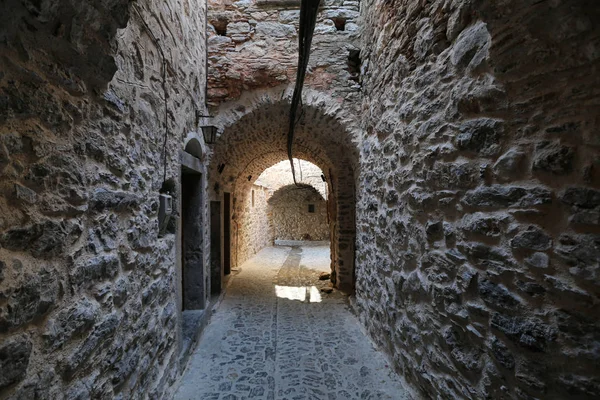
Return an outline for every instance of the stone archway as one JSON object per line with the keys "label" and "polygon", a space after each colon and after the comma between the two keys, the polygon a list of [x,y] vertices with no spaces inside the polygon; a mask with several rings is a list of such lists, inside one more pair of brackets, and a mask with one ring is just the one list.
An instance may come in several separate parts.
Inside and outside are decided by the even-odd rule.
{"label": "stone archway", "polygon": [[[214,148],[209,171],[211,196],[219,199],[223,192],[233,193],[233,216],[236,239],[233,246],[238,265],[251,256],[258,246],[249,246],[248,241],[253,240],[247,232],[248,226],[244,227],[244,209],[253,184],[265,169],[287,158],[286,145],[286,131],[289,108],[289,90],[279,88],[247,94],[239,101],[223,104],[216,112],[216,124],[220,126],[221,134]],[[323,171],[331,198],[329,203],[332,279],[338,289],[351,294],[354,289],[354,245],[356,228],[355,217],[355,194],[358,151],[352,140],[358,129],[353,118],[343,112],[338,103],[319,92],[308,90],[304,97],[303,114],[298,123],[294,145],[294,155],[315,164]]]}

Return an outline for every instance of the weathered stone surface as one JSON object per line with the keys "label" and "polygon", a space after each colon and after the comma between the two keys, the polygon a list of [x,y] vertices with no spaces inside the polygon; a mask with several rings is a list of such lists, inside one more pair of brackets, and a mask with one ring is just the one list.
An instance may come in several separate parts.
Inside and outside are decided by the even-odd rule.
{"label": "weathered stone surface", "polygon": [[535,226],[530,226],[524,230],[517,234],[510,242],[511,247],[515,249],[524,249],[540,251],[549,250],[552,246],[552,241],[550,236],[546,232]]}
{"label": "weathered stone surface", "polygon": [[529,207],[550,204],[552,200],[551,192],[547,189],[542,187],[522,187],[493,185],[489,186],[480,187],[474,190],[467,192],[463,200],[465,204],[473,207],[490,208],[523,207]]}
{"label": "weathered stone surface", "polygon": [[250,28],[251,30],[250,24],[247,22],[235,22],[227,25],[227,33],[230,35],[246,35],[250,33]]}
{"label": "weathered stone surface", "polygon": [[496,162],[493,167],[495,178],[501,182],[510,182],[524,175],[525,170],[524,163],[526,157],[525,153],[515,149],[511,149],[503,154]]}
{"label": "weathered stone surface", "polygon": [[24,382],[22,386],[14,396],[16,400],[29,400],[33,399],[48,400],[61,398],[63,395],[57,387],[53,385],[55,377],[55,373],[52,371],[44,371]]}
{"label": "weathered stone surface", "polygon": [[[593,331],[598,300],[599,131],[597,112],[598,9],[590,1],[562,0],[547,4],[529,1],[478,2],[457,0],[425,2],[366,0],[342,2],[323,2],[319,17],[293,152],[321,166],[330,197],[327,208],[331,223],[333,281],[345,278],[356,291],[356,308],[371,335],[424,398],[544,398],[597,397],[597,344]],[[203,3],[149,0],[138,7],[124,0],[42,2],[7,0],[0,8],[3,32],[0,76],[0,170],[3,194],[0,199],[0,255],[7,265],[0,289],[0,324],[13,336],[26,330],[35,346],[24,382],[15,388],[26,398],[167,398],[178,373],[176,327],[164,336],[157,327],[165,305],[176,303],[174,272],[177,217],[172,220],[170,233],[158,238],[156,198],[164,180],[172,181],[178,210],[180,166],[177,155],[193,135],[204,149],[195,115],[216,115],[220,142],[202,159],[215,166],[203,174],[202,225],[209,227],[206,210],[211,201],[223,201],[222,192],[233,194],[232,261],[242,261],[262,246],[255,245],[243,213],[248,203],[243,181],[286,157],[284,128],[297,58],[298,2],[210,2],[210,13],[221,14],[207,30]],[[114,311],[124,319],[114,333],[119,340],[103,343],[75,370],[76,382],[66,383],[59,377],[35,381],[41,370],[65,355],[43,352],[44,321],[74,306],[69,299],[93,296],[101,303],[98,319]],[[91,281],[72,286],[86,260],[118,253],[124,267],[89,274]],[[521,326],[538,319],[550,330],[558,323],[560,331],[555,341],[546,340],[547,352],[530,352],[521,342],[543,349],[535,329]],[[488,287],[478,291],[480,278],[498,284],[523,302],[511,310],[502,309],[506,324],[492,314],[507,293]],[[41,268],[56,269],[50,297],[41,286],[29,285]],[[514,354],[514,366],[485,345],[494,336]],[[39,242],[35,226],[49,220],[63,225]],[[133,374],[125,361],[134,347],[141,357]],[[111,366],[118,364],[118,387],[113,391]],[[25,392],[25,388],[52,386],[46,397],[41,390]],[[427,231],[443,220],[443,239],[436,231]],[[476,212],[483,214],[471,225],[465,216]],[[203,228],[202,243],[207,249],[209,228]],[[530,225],[543,229],[543,236],[527,231]],[[179,326],[178,317],[166,318],[168,326]],[[334,395],[350,399],[356,394],[345,391]],[[129,284],[124,292],[117,284],[123,277]],[[68,343],[66,354],[81,343]],[[145,340],[129,340],[140,332]],[[563,308],[571,317],[556,316]],[[161,82],[167,72],[166,94]],[[19,269],[9,262],[19,257]],[[470,349],[471,342],[486,355]],[[69,253],[76,265],[64,261]]]}
{"label": "weathered stone surface", "polygon": [[330,273],[323,272],[319,274],[319,280],[329,280],[331,275]]}
{"label": "weathered stone surface", "polygon": [[462,368],[468,371],[478,371],[481,367],[481,361],[482,351],[471,345],[465,339],[463,334],[453,327],[448,327],[443,332],[443,336],[446,344],[450,347],[451,351],[450,355],[455,362]]}
{"label": "weathered stone surface", "polygon": [[523,292],[533,297],[536,297],[542,295],[546,292],[546,288],[543,286],[535,282],[527,282],[520,280],[516,280],[515,285]]}
{"label": "weathered stone surface", "polygon": [[563,191],[560,195],[560,200],[564,203],[571,205],[576,206],[583,208],[588,209],[594,208],[600,206],[600,190],[596,190],[591,188],[579,187],[569,187]]}
{"label": "weathered stone surface", "polygon": [[87,200],[87,195],[85,191],[85,187],[87,180],[80,167],[81,161],[78,157],[71,154],[52,154],[47,158],[31,166],[28,172],[24,177],[24,184],[35,191],[46,190],[50,191],[54,194],[59,195],[63,200],[72,205],[77,205],[81,204]]}
{"label": "weathered stone surface", "polygon": [[431,221],[427,223],[426,228],[426,232],[428,240],[433,241],[439,240],[443,239],[444,235],[443,226],[443,222],[441,221],[437,221],[433,222]]}
{"label": "weathered stone surface", "polygon": [[569,222],[576,225],[592,226],[596,226],[600,225],[600,208],[595,210],[584,210],[576,212],[569,218]]}
{"label": "weathered stone surface", "polygon": [[292,23],[300,20],[300,10],[283,10],[279,12],[279,20],[283,23]]}
{"label": "weathered stone surface", "polygon": [[545,351],[549,343],[554,342],[557,337],[557,333],[556,329],[543,322],[537,318],[529,318],[515,317],[497,313],[493,313],[491,321],[491,326],[503,333],[510,339],[519,345],[534,351],[541,352]]}
{"label": "weathered stone surface", "polygon": [[45,331],[43,335],[47,349],[53,351],[61,347],[73,338],[82,334],[90,330],[93,326],[98,314],[98,306],[94,303],[84,298],[71,308],[62,310],[53,318],[49,319]]}
{"label": "weathered stone surface", "polygon": [[258,22],[255,28],[256,34],[262,36],[266,37],[283,38],[288,38],[292,39],[296,34],[296,30],[293,25],[289,25],[273,22]]}
{"label": "weathered stone surface", "polygon": [[474,25],[462,31],[456,40],[456,44],[451,54],[451,61],[454,65],[471,70],[476,69],[489,55],[489,49],[491,42],[491,37],[487,29],[486,23],[479,22]]}
{"label": "weathered stone surface", "polygon": [[[544,367],[535,362],[530,363],[524,363],[517,366],[515,374],[515,378],[528,389],[531,390],[539,391],[543,393],[547,392],[547,385],[541,378],[543,375]],[[522,391],[521,393],[526,397],[529,397]]]}
{"label": "weathered stone surface", "polygon": [[117,249],[119,236],[119,224],[117,216],[113,214],[108,216],[102,216],[95,220],[96,223],[94,228],[88,231],[88,249],[94,254],[99,254],[103,251],[109,252]]}
{"label": "weathered stone surface", "polygon": [[[174,271],[176,241],[172,232],[159,239],[156,227],[159,192],[164,180],[173,181],[174,210],[178,210],[179,152],[192,140],[202,143],[195,112],[209,114],[197,105],[205,103],[206,64],[206,3],[188,4],[179,0],[150,1],[136,7],[122,0],[102,0],[93,4],[60,0],[51,3],[8,0],[0,5],[0,23],[2,30],[0,69],[0,256],[5,265],[0,282],[0,348],[12,337],[27,336],[31,344],[28,367],[13,385],[0,387],[0,398],[24,400],[142,398],[170,398],[180,369],[178,359],[177,312],[172,319],[168,333],[153,335],[151,344],[131,339],[144,334],[145,327],[137,323],[139,300],[150,281],[160,281],[157,299],[144,311],[157,316],[166,304],[176,302],[175,281],[164,271]],[[119,360],[118,343],[128,343],[142,354],[148,354],[142,381],[133,380],[113,391],[111,366]],[[119,257],[136,260],[136,254],[126,235],[131,228],[139,232],[143,260],[128,271],[121,271]],[[107,328],[103,321],[115,311],[119,323]],[[63,360],[68,371],[63,375],[76,377],[70,383],[61,377]],[[196,212],[206,221],[208,202]],[[1,368],[0,381],[13,378]],[[163,72],[168,76],[163,92]]]}
{"label": "weathered stone surface", "polygon": [[154,238],[158,236],[158,224],[154,223],[151,224],[148,220],[145,220],[146,226],[139,226],[142,224],[135,224],[132,228],[127,231],[127,238],[130,242],[131,246],[134,250],[143,251],[148,250],[151,248]]}
{"label": "weathered stone surface", "polygon": [[108,89],[103,95],[104,99],[105,100],[122,113],[126,112],[126,105],[124,101],[112,90]]}
{"label": "weathered stone surface", "polygon": [[113,254],[108,254],[79,261],[70,274],[71,278],[72,284],[77,287],[86,285],[90,285],[97,282],[110,279],[115,277],[119,271],[120,262],[118,257]]}
{"label": "weathered stone surface", "polygon": [[27,336],[20,336],[9,338],[0,345],[0,390],[6,387],[21,381],[25,378],[30,359],[32,348],[32,344]]}
{"label": "weathered stone surface", "polygon": [[112,366],[113,372],[112,385],[117,386],[117,387],[125,382],[135,371],[139,361],[141,357],[139,353],[139,348],[133,347],[128,350],[116,364]]}
{"label": "weathered stone surface", "polygon": [[594,318],[582,314],[577,312],[564,310],[558,310],[553,313],[556,319],[557,326],[560,334],[565,339],[569,349],[573,348],[577,349],[577,353],[584,357],[593,360],[599,360],[600,354],[598,354],[597,347],[600,342],[600,333],[597,328],[597,324]]}
{"label": "weathered stone surface", "polygon": [[480,170],[478,164],[466,163],[439,163],[430,171],[428,171],[426,181],[430,187],[447,189],[464,188],[471,188],[476,186],[480,180]]}
{"label": "weathered stone surface", "polygon": [[457,135],[456,140],[457,147],[460,149],[478,152],[483,156],[487,156],[496,155],[500,150],[499,144],[504,132],[502,121],[493,119],[483,118],[464,122],[460,127],[460,134]]}
{"label": "weathered stone surface", "polygon": [[530,256],[524,259],[525,264],[531,267],[541,269],[545,269],[549,267],[549,256],[545,253],[537,252],[535,253],[534,253]]}
{"label": "weathered stone surface", "polygon": [[[242,1],[229,4],[213,2],[209,4],[208,18],[215,29],[209,29],[208,46],[209,73],[208,104],[218,105],[228,101],[242,99],[245,92],[288,84],[294,81],[296,72],[299,14],[299,4],[285,4],[278,9],[276,3],[262,2],[255,3]],[[311,66],[304,85],[328,91],[339,92],[342,97],[356,92],[359,88],[360,59],[350,61],[349,50],[359,51],[355,44],[359,28],[357,24],[359,6],[357,2],[348,2],[343,4],[339,3],[323,3],[317,17],[311,54]]]}
{"label": "weathered stone surface", "polygon": [[35,204],[37,201],[37,196],[36,192],[24,186],[19,184],[15,184],[15,195],[18,199],[23,201],[29,204]]}
{"label": "weathered stone surface", "polygon": [[556,252],[569,267],[569,273],[579,278],[589,282],[597,286],[600,285],[598,277],[600,273],[600,263],[597,261],[600,260],[600,235],[573,235],[565,234],[560,236],[558,246],[557,244]]}
{"label": "weathered stone surface", "polygon": [[492,337],[491,346],[492,353],[497,362],[502,366],[510,370],[514,369],[515,365],[515,360],[513,356],[509,350],[503,342],[496,337]]}
{"label": "weathered stone surface", "polygon": [[558,145],[547,142],[537,144],[533,162],[533,170],[536,170],[548,172],[558,175],[562,175],[567,174],[572,171],[575,152],[572,147]]}
{"label": "weathered stone surface", "polygon": [[565,387],[567,392],[572,395],[577,396],[587,396],[596,397],[600,396],[600,379],[591,378],[584,376],[572,374],[562,374],[559,378],[560,383]]}
{"label": "weathered stone surface", "polygon": [[515,297],[505,286],[495,283],[483,278],[480,278],[478,284],[478,290],[481,297],[487,304],[494,308],[509,310],[517,309],[521,304],[518,298]]}
{"label": "weathered stone surface", "polygon": [[508,252],[500,248],[493,247],[478,243],[458,243],[458,248],[461,252],[469,257],[473,262],[477,266],[484,269],[489,269],[492,271],[500,271],[515,269],[515,263]]}
{"label": "weathered stone surface", "polygon": [[112,340],[117,329],[120,323],[120,319],[118,315],[114,314],[110,314],[101,322],[95,327],[91,335],[86,339],[82,345],[75,349],[76,350],[60,362],[63,375],[68,380],[72,379],[84,362],[88,360],[92,354],[99,352],[103,349],[103,345]]}
{"label": "weathered stone surface", "polygon": [[37,274],[25,274],[21,280],[15,286],[4,293],[7,300],[0,308],[0,332],[4,332],[21,326],[30,322],[35,319],[43,316],[53,309],[59,299],[60,291],[60,285],[56,276],[56,271],[43,269]]}
{"label": "weathered stone surface", "polygon": [[563,299],[569,301],[575,301],[582,305],[591,305],[593,301],[591,295],[576,285],[573,284],[570,279],[566,279],[549,275],[545,275],[544,280],[550,288],[550,294],[559,299]]}
{"label": "weathered stone surface", "polygon": [[134,208],[138,207],[140,200],[135,195],[122,192],[116,192],[103,189],[96,189],[91,196],[89,206],[91,210],[98,211],[103,211],[107,209],[118,211],[130,210]]}
{"label": "weathered stone surface", "polygon": [[66,223],[49,220],[21,228],[14,228],[4,233],[0,238],[0,244],[7,249],[15,251],[29,251],[34,257],[45,258],[51,258],[62,254],[67,244],[67,238],[70,233]]}
{"label": "weathered stone surface", "polygon": [[483,213],[476,213],[474,214],[464,215],[460,230],[469,234],[476,235],[481,235],[489,237],[499,237],[505,232],[510,222],[510,218],[504,215],[498,216],[490,216]]}
{"label": "weathered stone surface", "polygon": [[125,278],[121,278],[113,285],[112,289],[113,297],[113,301],[116,307],[121,307],[126,302],[128,297],[129,291],[129,281]]}
{"label": "weathered stone surface", "polygon": [[90,382],[82,381],[78,381],[69,387],[66,393],[66,396],[71,399],[78,400],[82,400],[92,398],[92,392]]}

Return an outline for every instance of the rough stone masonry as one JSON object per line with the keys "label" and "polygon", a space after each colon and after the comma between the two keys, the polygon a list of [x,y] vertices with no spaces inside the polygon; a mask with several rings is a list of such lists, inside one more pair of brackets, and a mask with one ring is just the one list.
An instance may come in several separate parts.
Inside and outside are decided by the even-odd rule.
{"label": "rough stone masonry", "polygon": [[600,79],[600,5],[591,1],[386,1],[368,0],[361,2],[363,86],[362,109],[363,116],[357,213],[357,308],[372,337],[390,354],[399,370],[428,397],[533,399],[597,398],[600,394],[600,319],[597,311],[600,292],[600,131],[598,114]]}
{"label": "rough stone masonry", "polygon": [[[366,328],[398,369],[426,398],[594,398],[600,396],[600,327],[597,313],[600,258],[600,141],[598,113],[600,78],[600,6],[591,1],[519,2],[366,0],[360,2],[324,1],[315,37],[305,108],[312,112],[304,121],[324,159],[312,158],[335,186],[337,172],[329,168],[346,162],[331,149],[359,150],[358,161],[344,164],[357,184],[352,196],[341,198],[339,190],[332,190],[331,205],[338,209],[354,207],[344,200],[355,197],[355,306]],[[296,35],[286,17],[294,8],[293,3],[257,2],[215,3],[209,5],[209,23],[216,29],[209,40],[209,97],[221,120],[231,156],[236,128],[265,148],[255,150],[253,141],[238,148],[249,161],[264,151],[277,155],[276,132],[282,124],[277,108],[277,87],[283,98],[287,85],[285,50]],[[325,40],[347,49],[357,42],[361,52],[342,60],[339,52],[322,58],[328,51]],[[323,29],[343,16],[358,27],[357,33]],[[322,126],[312,121],[334,115],[340,126]],[[265,56],[276,61],[264,67],[255,61]],[[357,65],[358,79],[353,81],[348,65]],[[245,73],[227,75],[228,65]],[[250,175],[241,163],[240,181]],[[263,25],[274,29],[266,36]],[[216,176],[225,188],[228,182]],[[333,225],[337,214],[332,207]]]}
{"label": "rough stone masonry", "polygon": [[[600,122],[600,6],[596,0],[361,0],[324,0],[319,14],[295,146],[296,156],[318,165],[326,179],[333,280],[337,288],[353,294],[352,303],[372,338],[423,398],[502,399],[591,399],[600,397]],[[181,255],[180,154],[190,142],[198,143],[203,199],[197,218],[208,222],[209,201],[223,202],[225,193],[232,195],[231,210],[239,230],[253,185],[262,171],[286,158],[284,133],[296,59],[298,0],[125,1],[5,0],[0,8],[0,399],[169,399],[182,369]],[[173,194],[176,214],[164,235],[159,235],[158,216],[160,191]],[[197,115],[207,115],[207,102],[220,136],[211,151],[203,142]],[[241,262],[260,247],[241,232],[247,243],[233,244],[231,256]],[[211,227],[205,222],[198,255],[208,269]]]}
{"label": "rough stone masonry", "polygon": [[[189,132],[196,130],[195,105],[204,105],[205,3],[187,0],[129,2],[124,0],[86,1],[6,1],[0,7],[0,399],[109,399],[168,398],[181,369],[179,362],[181,310],[177,289],[179,274],[176,258],[177,227],[158,237],[158,200],[163,181],[164,155],[166,151],[166,180],[179,182],[178,152]],[[165,123],[170,127],[165,144]]]}

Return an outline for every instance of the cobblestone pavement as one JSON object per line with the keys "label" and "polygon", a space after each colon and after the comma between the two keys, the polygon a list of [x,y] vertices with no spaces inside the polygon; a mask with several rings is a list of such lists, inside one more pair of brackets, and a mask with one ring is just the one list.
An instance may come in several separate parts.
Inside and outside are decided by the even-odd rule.
{"label": "cobblestone pavement", "polygon": [[348,309],[344,296],[335,291],[330,294],[321,293],[320,288],[328,286],[328,281],[318,281],[319,272],[329,271],[329,253],[327,247],[276,247],[265,249],[243,266],[241,273],[234,278],[221,304],[214,315],[190,361],[175,398],[179,400],[241,400],[245,399],[294,400],[410,399],[398,377],[389,370],[382,355],[375,350]]}

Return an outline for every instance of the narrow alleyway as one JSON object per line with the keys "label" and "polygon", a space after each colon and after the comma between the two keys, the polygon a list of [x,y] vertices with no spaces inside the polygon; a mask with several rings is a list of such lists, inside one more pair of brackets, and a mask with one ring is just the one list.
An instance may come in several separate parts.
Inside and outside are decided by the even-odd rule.
{"label": "narrow alleyway", "polygon": [[383,356],[375,350],[348,309],[344,296],[336,292],[330,294],[322,293],[320,289],[328,286],[328,281],[318,281],[320,272],[329,271],[329,252],[327,247],[275,247],[265,249],[242,266],[242,270],[233,280],[220,307],[216,310],[212,320],[192,357],[175,398],[179,400],[294,399],[332,400],[337,399],[409,399],[408,395],[396,375],[389,369]]}

